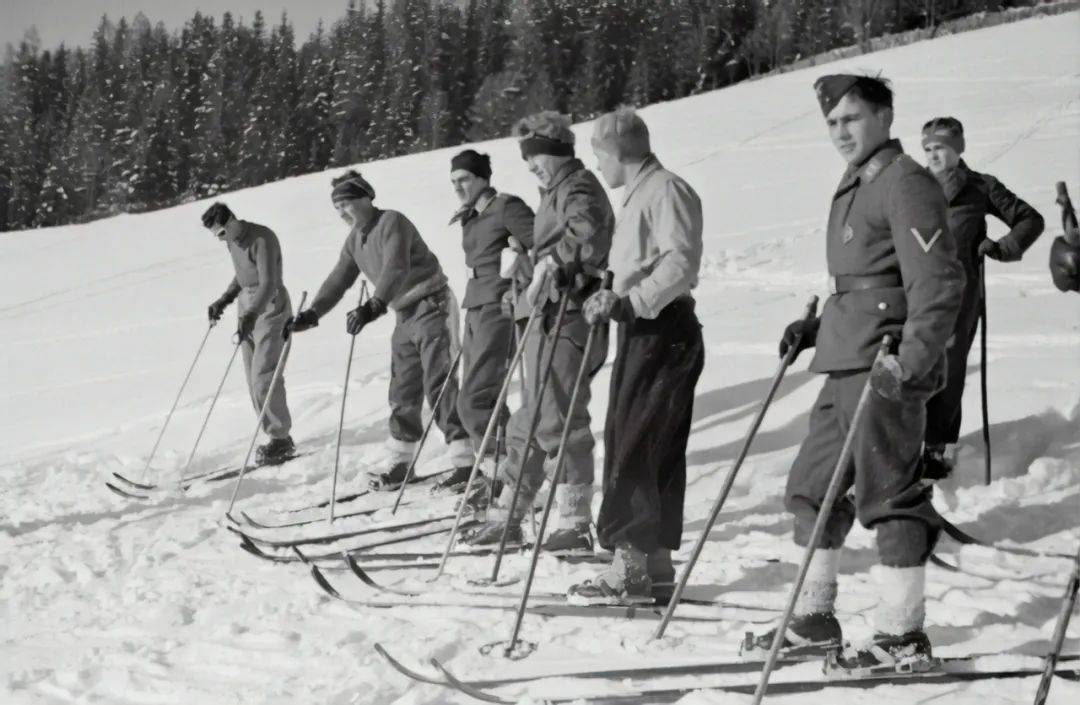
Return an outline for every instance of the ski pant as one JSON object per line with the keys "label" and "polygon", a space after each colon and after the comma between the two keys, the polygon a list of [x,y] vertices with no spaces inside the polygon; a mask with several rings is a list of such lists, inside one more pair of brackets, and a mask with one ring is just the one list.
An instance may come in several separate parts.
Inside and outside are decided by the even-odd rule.
{"label": "ski pant", "polygon": [[[866,528],[875,528],[880,562],[889,567],[911,567],[925,564],[932,550],[940,527],[940,517],[931,505],[931,486],[920,481],[922,448],[927,398],[941,386],[944,378],[944,357],[923,380],[904,383],[902,400],[891,401],[871,391],[853,440],[851,458],[843,471],[840,492],[829,516],[819,548],[839,549],[856,518]],[[796,457],[788,478],[785,501],[787,509],[794,514],[794,537],[796,544],[806,547],[869,372],[830,373],[810,414],[809,432]],[[847,492],[854,487],[853,499]]]}
{"label": "ski pant", "polygon": [[[466,310],[463,340],[461,388],[457,400],[457,410],[462,423],[469,435],[474,450],[478,452],[508,368],[508,355],[513,344],[513,320],[505,315],[499,302],[493,302]],[[500,412],[500,422],[505,422],[509,415],[504,405]],[[487,454],[494,454],[496,444],[489,439]]]}
{"label": "ski pant", "polygon": [[457,351],[458,310],[455,298],[447,287],[397,312],[397,320],[391,339],[391,376],[389,390],[390,417],[389,421],[392,462],[410,462],[423,431],[422,410],[425,395],[432,408],[436,424],[443,433],[449,448],[449,461],[453,467],[471,466],[474,456],[456,409],[458,392],[457,380],[452,376],[439,404],[435,403],[444,382],[451,373],[451,366]]}
{"label": "ski pant", "polygon": [[[524,341],[528,402],[512,414],[507,427],[507,455],[500,467],[500,476],[512,488],[520,472],[522,479],[519,500],[514,509],[515,516],[520,516],[531,504],[548,473],[553,472],[564,426],[569,423],[570,429],[565,450],[563,482],[554,529],[591,521],[591,499],[594,477],[593,438],[588,407],[591,396],[590,383],[603,364],[607,349],[606,327],[597,332],[584,380],[572,415],[569,409],[573,386],[584,357],[584,347],[589,328],[580,310],[567,311],[554,353],[547,385],[541,392],[540,383],[555,341],[556,306],[550,303]],[[529,425],[538,394],[541,399],[536,432],[529,444]]]}
{"label": "ski pant", "polygon": [[[286,290],[282,288],[257,318],[251,336],[242,341],[241,348],[250,397],[256,412],[260,412],[269,393],[270,399],[266,413],[262,420],[262,429],[270,438],[277,439],[289,436],[291,429],[291,418],[287,403],[284,376],[284,371],[272,391],[270,385],[285,342],[283,335],[284,324],[292,314],[291,302]],[[238,310],[240,316],[247,312],[247,300],[254,294],[254,290],[245,289],[241,294]]]}
{"label": "ski pant", "polygon": [[695,387],[705,362],[701,327],[694,312],[694,300],[686,296],[671,303],[654,319],[640,319],[619,325],[617,351],[612,373],[604,439],[603,499],[597,523],[597,533],[601,546],[611,551],[619,543],[627,542],[649,554],[660,548],[678,549],[681,542],[686,481],[686,448],[691,426]]}
{"label": "ski pant", "polygon": [[974,341],[979,321],[981,297],[978,273],[969,273],[968,283],[962,298],[962,305],[954,329],[954,333],[946,349],[947,375],[945,387],[932,396],[927,404],[926,436],[925,441],[927,445],[939,445],[957,442],[961,426],[962,402],[967,373],[967,362],[971,347]]}

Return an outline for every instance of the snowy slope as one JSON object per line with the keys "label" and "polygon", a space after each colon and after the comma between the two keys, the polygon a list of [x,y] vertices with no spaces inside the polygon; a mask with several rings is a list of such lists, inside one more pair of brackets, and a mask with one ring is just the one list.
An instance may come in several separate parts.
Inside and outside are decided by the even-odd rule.
{"label": "snowy slope", "polygon": [[[527,617],[522,637],[543,644],[526,662],[511,664],[478,654],[477,647],[509,636],[505,613],[423,608],[357,610],[324,598],[303,568],[269,565],[241,552],[220,523],[230,487],[205,488],[151,507],[124,503],[102,486],[113,470],[138,474],[205,328],[205,309],[232,276],[228,257],[197,220],[206,202],[47,231],[0,234],[0,326],[0,701],[7,703],[466,703],[433,686],[415,686],[391,671],[371,649],[378,640],[419,666],[438,655],[471,679],[551,667],[558,661],[628,664],[661,655],[696,659],[732,655],[744,631],[775,617],[799,558],[780,502],[784,475],[805,430],[808,410],[820,383],[799,363],[785,381],[691,583],[697,596],[716,595],[760,609],[723,611],[724,622],[674,622],[663,642],[649,643],[653,622],[579,617]],[[896,133],[918,154],[918,127],[933,115],[954,114],[968,127],[968,163],[998,176],[1045,215],[1050,229],[1019,265],[989,264],[990,376],[995,482],[982,487],[977,357],[973,357],[958,476],[939,491],[938,504],[950,518],[985,538],[1072,553],[1080,536],[1080,300],[1054,291],[1045,268],[1049,243],[1059,228],[1053,186],[1061,178],[1080,190],[1080,55],[1076,12],[954,36],[733,87],[645,110],[658,156],[699,190],[706,208],[706,261],[697,295],[709,351],[696,402],[684,549],[689,550],[776,365],[776,337],[812,293],[824,294],[823,219],[842,165],[829,144],[810,86],[816,75],[843,69],[880,70],[894,81],[897,97]],[[940,654],[994,651],[1048,638],[1067,573],[1061,560],[1008,558],[943,541],[940,551],[970,572],[959,576],[930,568],[928,619]],[[315,454],[246,481],[242,507],[261,516],[326,495],[347,345],[343,305],[298,341],[286,375],[297,441]],[[346,231],[329,205],[329,174],[316,174],[231,194],[225,199],[240,216],[271,226],[283,240],[286,282],[296,303],[305,287],[313,293],[334,261]],[[417,223],[461,294],[465,280],[459,228],[445,225],[455,206],[447,178],[450,149],[362,166],[385,207],[400,209]],[[381,462],[391,322],[384,319],[357,340],[343,455],[346,491],[362,484],[363,469]],[[228,325],[215,330],[155,461],[153,473],[164,480],[178,473],[229,355]],[[191,473],[241,461],[255,422],[239,370],[232,374]],[[875,702],[1029,703],[1036,679],[965,685],[880,686]],[[856,528],[842,564],[840,608],[849,637],[866,635],[872,605],[873,535]],[[481,145],[492,154],[497,186],[537,203],[536,189],[510,140]],[[544,559],[536,590],[560,590],[592,568]],[[489,572],[488,559],[455,559],[448,587]],[[861,702],[858,691],[775,698],[776,703]],[[594,429],[599,432],[607,397],[607,371],[594,384]],[[1050,701],[1077,702],[1080,686],[1057,681]],[[695,693],[685,703],[744,702],[745,697]],[[526,562],[518,555],[507,560],[503,575],[519,575]],[[445,502],[403,511],[413,517],[446,510]],[[388,581],[422,578],[420,570],[378,575]],[[422,472],[438,470],[436,439]],[[588,124],[577,128],[588,165]]]}

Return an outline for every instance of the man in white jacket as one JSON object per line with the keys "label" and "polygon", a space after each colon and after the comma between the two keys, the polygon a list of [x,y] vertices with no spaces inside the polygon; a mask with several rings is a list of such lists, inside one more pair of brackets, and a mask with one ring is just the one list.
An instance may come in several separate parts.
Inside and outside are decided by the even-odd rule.
{"label": "man in white jacket", "polygon": [[603,500],[597,524],[598,543],[615,553],[611,567],[593,579],[572,587],[570,593],[584,599],[652,602],[654,582],[672,583],[671,551],[680,547],[686,479],[685,451],[690,430],[695,388],[705,360],[702,335],[691,293],[697,282],[702,252],[703,219],[700,198],[686,182],[663,167],[651,150],[647,125],[631,108],[622,108],[597,119],[591,143],[602,175],[610,188],[623,188],[621,211],[618,215],[608,265],[614,276],[612,290],[595,292],[585,303],[584,314],[590,324],[618,321],[617,355],[612,372],[609,403],[604,436]]}

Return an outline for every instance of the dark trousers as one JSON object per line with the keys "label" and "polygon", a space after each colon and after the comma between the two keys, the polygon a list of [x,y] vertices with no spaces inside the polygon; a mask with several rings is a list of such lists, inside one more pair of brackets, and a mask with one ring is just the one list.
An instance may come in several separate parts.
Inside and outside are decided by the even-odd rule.
{"label": "dark trousers", "polygon": [[929,445],[939,445],[957,442],[961,426],[962,402],[967,373],[967,361],[978,328],[981,298],[977,269],[974,273],[968,272],[969,280],[962,299],[962,305],[949,346],[946,348],[947,380],[943,389],[930,398],[927,404],[926,437],[925,442]]}
{"label": "dark trousers", "polygon": [[[478,450],[492,413],[508,367],[508,359],[513,343],[513,321],[502,312],[501,303],[493,302],[466,310],[462,349],[462,380],[457,403],[458,415],[472,442],[474,450]],[[504,406],[500,411],[501,420],[505,422],[510,415]],[[495,442],[488,441],[488,454],[494,454]]]}
{"label": "dark trousers", "polygon": [[[902,401],[890,401],[871,391],[853,441],[851,458],[844,470],[839,495],[827,521],[820,548],[833,549],[840,548],[856,517],[864,527],[876,529],[879,557],[884,566],[911,567],[925,563],[936,541],[941,519],[930,503],[930,486],[920,481],[920,464],[927,399],[943,383],[943,361],[923,380],[904,384]],[[795,459],[788,478],[785,505],[795,516],[794,541],[806,547],[869,372],[833,373],[827,379],[812,410],[808,434]],[[854,500],[847,492],[854,486]]]}
{"label": "dark trousers", "polygon": [[613,367],[605,432],[605,454],[603,478],[603,499],[597,524],[598,539],[603,547],[611,550],[617,543],[628,542],[646,553],[662,548],[677,549],[681,541],[686,480],[686,448],[691,425],[695,387],[704,365],[704,346],[692,299],[680,299],[667,306],[654,320],[642,319],[619,325],[616,360]]}
{"label": "dark trousers", "polygon": [[455,378],[451,379],[439,405],[435,407],[435,401],[444,382],[449,374],[456,350],[457,305],[447,289],[419,301],[408,309],[397,313],[397,321],[391,339],[391,377],[389,389],[389,400],[391,411],[389,423],[391,437],[397,441],[412,442],[418,441],[422,434],[422,406],[425,395],[432,406],[436,424],[443,432],[447,442],[468,438],[456,411],[458,390]]}

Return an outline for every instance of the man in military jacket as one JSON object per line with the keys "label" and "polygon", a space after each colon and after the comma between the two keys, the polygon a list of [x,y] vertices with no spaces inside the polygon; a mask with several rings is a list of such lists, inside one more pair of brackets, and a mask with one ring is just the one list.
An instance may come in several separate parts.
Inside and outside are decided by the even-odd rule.
{"label": "man in military jacket", "polygon": [[[785,330],[781,355],[798,340],[799,349],[817,345],[810,370],[828,375],[810,416],[809,431],[790,470],[785,505],[795,516],[794,539],[799,546],[806,546],[865,384],[872,390],[853,439],[851,461],[800,594],[786,640],[838,643],[842,633],[834,613],[838,553],[855,519],[876,532],[879,561],[880,600],[874,615],[874,648],[856,651],[851,662],[875,664],[882,652],[928,662],[931,648],[923,630],[925,564],[935,543],[941,521],[930,503],[930,491],[919,479],[926,399],[944,384],[946,341],[951,337],[965,280],[948,225],[944,195],[932,175],[904,153],[898,141],[891,139],[892,91],[884,81],[864,76],[836,75],[820,78],[814,86],[834,145],[849,164],[832,199],[825,248],[832,288],[821,317],[808,326],[796,321]],[[880,365],[872,363],[884,335],[900,341]],[[757,643],[771,643],[771,633]]]}

